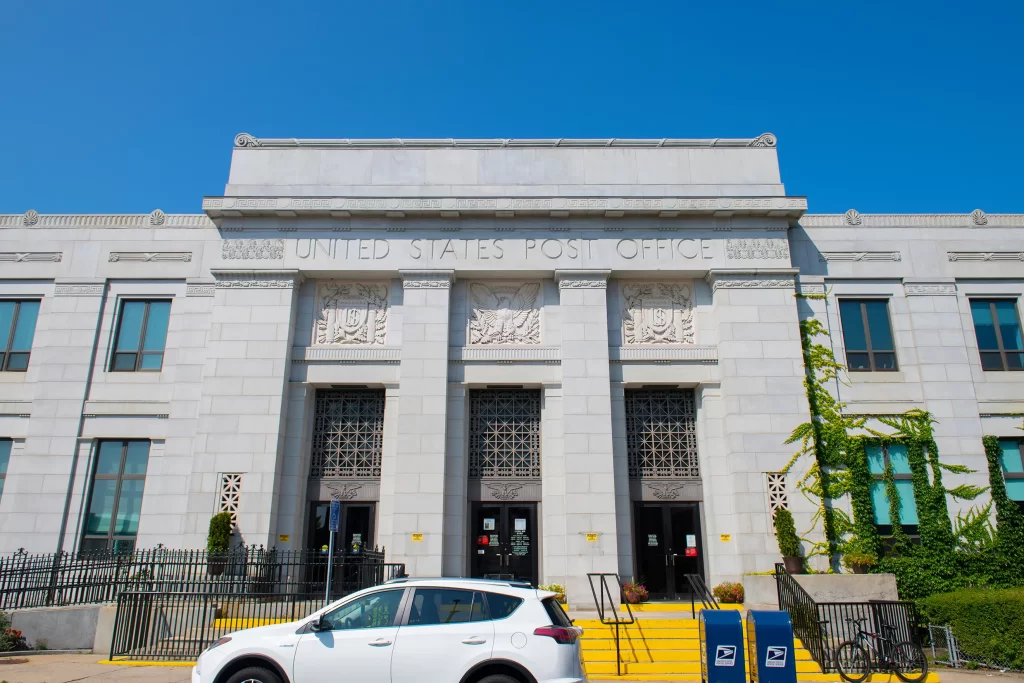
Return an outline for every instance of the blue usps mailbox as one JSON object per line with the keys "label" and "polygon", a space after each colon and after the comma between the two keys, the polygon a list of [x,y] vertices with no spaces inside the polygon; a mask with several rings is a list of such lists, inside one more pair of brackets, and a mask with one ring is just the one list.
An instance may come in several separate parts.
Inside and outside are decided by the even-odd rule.
{"label": "blue usps mailbox", "polygon": [[701,650],[701,666],[702,680],[706,683],[745,683],[745,670],[742,623],[739,612],[732,610],[709,610],[705,609],[700,612],[699,631]]}
{"label": "blue usps mailbox", "polygon": [[749,610],[747,618],[747,633],[749,648],[750,670],[750,680],[754,683],[796,683],[795,651],[792,625],[788,612]]}

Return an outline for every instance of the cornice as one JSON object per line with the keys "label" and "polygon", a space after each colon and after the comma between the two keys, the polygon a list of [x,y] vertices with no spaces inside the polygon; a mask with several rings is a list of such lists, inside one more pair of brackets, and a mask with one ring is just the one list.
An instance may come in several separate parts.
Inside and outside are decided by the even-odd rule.
{"label": "cornice", "polygon": [[96,229],[141,228],[156,228],[161,230],[170,228],[185,229],[216,229],[216,225],[204,214],[165,214],[159,209],[149,214],[40,214],[31,210],[23,214],[0,214],[0,228],[67,229],[98,228]]}
{"label": "cornice", "polygon": [[717,346],[709,345],[646,345],[642,346],[609,347],[609,361],[614,362],[660,362],[683,361],[710,363],[717,363],[718,359]]}
{"label": "cornice", "polygon": [[705,277],[705,281],[711,286],[713,293],[720,289],[788,289],[793,290],[796,286],[796,277],[799,269],[791,268],[765,268],[763,269],[714,269],[709,271]]}
{"label": "cornice", "polygon": [[916,228],[970,228],[981,229],[997,227],[1024,227],[1024,214],[988,214],[979,209],[967,214],[862,214],[852,209],[843,214],[805,214],[798,221],[801,226],[815,228],[888,228],[895,227]]}
{"label": "cornice", "polygon": [[798,196],[725,197],[648,197],[644,196],[598,197],[569,196],[497,197],[386,197],[300,197],[278,196],[274,197],[208,196],[203,199],[203,209],[210,218],[253,216],[303,217],[320,216],[343,218],[354,216],[377,216],[386,218],[488,216],[507,218],[519,215],[542,215],[557,217],[602,215],[615,218],[644,215],[667,218],[700,215],[724,217],[740,215],[799,218],[807,210],[807,198]]}
{"label": "cornice", "polygon": [[325,148],[356,149],[478,149],[531,148],[748,148],[774,148],[777,144],[777,137],[770,133],[764,133],[754,138],[714,138],[696,139],[678,138],[644,139],[617,138],[595,139],[560,138],[550,139],[408,139],[397,138],[383,139],[308,139],[286,138],[257,138],[247,133],[239,133],[234,140],[235,147],[244,148]]}
{"label": "cornice", "polygon": [[213,269],[209,272],[216,280],[214,284],[215,288],[220,289],[289,289],[297,287],[305,280],[302,271],[290,269]]}
{"label": "cornice", "polygon": [[458,363],[473,362],[488,362],[497,363],[530,362],[559,363],[561,347],[541,346],[469,346],[467,347],[449,347],[449,361]]}

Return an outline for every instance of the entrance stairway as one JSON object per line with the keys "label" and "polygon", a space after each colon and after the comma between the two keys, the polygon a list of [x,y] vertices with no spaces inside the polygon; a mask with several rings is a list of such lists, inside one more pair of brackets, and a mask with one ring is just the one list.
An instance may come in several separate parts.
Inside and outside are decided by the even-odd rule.
{"label": "entrance stairway", "polygon": [[[619,626],[621,675],[616,674],[615,626],[602,624],[595,611],[572,610],[570,616],[584,631],[582,646],[585,669],[590,680],[647,681],[701,681],[699,614],[703,608],[699,603],[694,607],[688,602],[669,603],[648,603],[632,607],[636,623]],[[829,683],[841,681],[837,673],[825,674],[809,653],[797,639],[795,656],[798,683]],[[885,674],[874,674],[869,678],[872,683],[897,683],[896,677]],[[742,605],[721,605],[722,609],[743,609]],[[928,683],[938,682],[937,674],[929,673]],[[691,610],[697,614],[697,618],[691,617]],[[744,635],[746,639],[746,625],[744,619]]]}

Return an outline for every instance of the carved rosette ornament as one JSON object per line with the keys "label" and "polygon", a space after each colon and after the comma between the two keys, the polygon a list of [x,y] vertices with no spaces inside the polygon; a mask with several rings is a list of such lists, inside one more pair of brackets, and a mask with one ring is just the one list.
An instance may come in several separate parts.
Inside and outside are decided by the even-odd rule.
{"label": "carved rosette ornament", "polygon": [[29,227],[37,225],[40,217],[38,213],[34,209],[30,209],[24,214],[23,219],[23,225]]}
{"label": "carved rosette ornament", "polygon": [[862,218],[860,213],[855,209],[850,208],[844,215],[845,219],[847,225],[854,226],[858,226],[862,224]]}
{"label": "carved rosette ornament", "polygon": [[149,224],[152,226],[163,226],[166,220],[166,215],[163,211],[159,209],[154,209],[149,216]]}
{"label": "carved rosette ornament", "polygon": [[351,344],[374,345],[383,345],[385,341],[388,312],[388,287],[382,284],[339,283],[325,283],[320,286],[317,295],[318,313],[314,324],[313,345],[347,345]]}
{"label": "carved rosette ornament", "polygon": [[624,285],[622,289],[624,304],[624,343],[628,345],[637,344],[694,344],[693,315],[690,288],[684,284],[647,283]]}
{"label": "carved rosette ornament", "polygon": [[490,284],[473,283],[469,287],[471,310],[469,329],[470,344],[476,345],[507,344],[540,344],[540,313],[537,301],[541,286],[538,281],[522,284]]}
{"label": "carved rosette ornament", "polygon": [[976,209],[970,213],[971,222],[976,226],[982,226],[987,225],[988,219],[984,212],[980,209]]}
{"label": "carved rosette ornament", "polygon": [[234,142],[236,147],[260,147],[261,145],[258,139],[247,133],[243,132],[236,135]]}

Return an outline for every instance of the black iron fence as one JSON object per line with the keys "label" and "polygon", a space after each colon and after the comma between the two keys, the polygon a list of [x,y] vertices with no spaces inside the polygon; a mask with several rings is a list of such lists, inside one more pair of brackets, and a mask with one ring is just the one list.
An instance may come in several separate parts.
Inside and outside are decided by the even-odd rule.
{"label": "black iron fence", "polygon": [[[252,596],[288,594],[304,601],[306,595],[325,597],[328,560],[327,554],[314,551],[266,549],[259,546],[241,547],[222,553],[194,550],[150,549],[121,554],[30,554],[22,552],[0,558],[0,609],[74,605],[114,601],[120,594],[145,592]],[[404,564],[384,563],[384,551],[374,549],[357,553],[336,553],[331,595],[337,597],[404,573]]]}
{"label": "black iron fence", "polygon": [[912,602],[895,601],[839,602],[816,602],[786,569],[783,564],[776,564],[775,571],[780,609],[789,612],[795,636],[799,639],[826,673],[834,670],[832,653],[842,643],[855,637],[861,625],[866,631],[887,635],[882,626],[897,629],[892,635],[897,642],[909,640],[920,643],[916,611]]}

